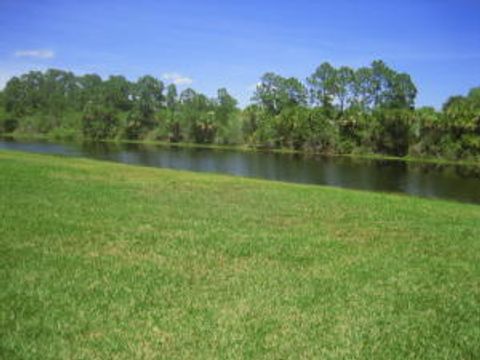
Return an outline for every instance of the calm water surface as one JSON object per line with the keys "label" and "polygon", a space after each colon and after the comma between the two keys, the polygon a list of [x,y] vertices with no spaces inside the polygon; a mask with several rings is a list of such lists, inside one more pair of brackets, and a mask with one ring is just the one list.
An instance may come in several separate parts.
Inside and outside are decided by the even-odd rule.
{"label": "calm water surface", "polygon": [[416,196],[440,198],[480,204],[480,167],[457,165],[443,165],[383,160],[372,160],[330,157],[316,157],[300,155],[232,151],[130,144],[85,143],[81,144],[0,139],[0,149],[7,149],[32,152],[84,157],[125,163],[202,172],[213,172],[299,183],[317,184],[374,191],[403,193]]}

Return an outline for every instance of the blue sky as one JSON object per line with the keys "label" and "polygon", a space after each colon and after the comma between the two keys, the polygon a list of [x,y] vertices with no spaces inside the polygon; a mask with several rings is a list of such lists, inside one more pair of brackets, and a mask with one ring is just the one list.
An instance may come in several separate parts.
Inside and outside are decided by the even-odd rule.
{"label": "blue sky", "polygon": [[225,87],[245,105],[251,96],[255,84],[264,72],[271,71],[304,79],[324,60],[336,65],[363,66],[378,58],[383,59],[394,68],[411,74],[419,90],[417,105],[431,105],[439,107],[449,95],[466,93],[470,87],[480,86],[480,0],[377,0],[365,1],[343,0],[328,1],[300,0],[292,1],[272,0],[214,1],[94,0],[73,1],[59,0],[0,0],[0,88],[12,76],[32,69],[61,68],[81,74],[95,72],[105,77],[111,74],[122,74],[133,80],[144,74],[151,74],[167,82],[175,81],[182,88],[190,86],[213,97],[219,87]]}

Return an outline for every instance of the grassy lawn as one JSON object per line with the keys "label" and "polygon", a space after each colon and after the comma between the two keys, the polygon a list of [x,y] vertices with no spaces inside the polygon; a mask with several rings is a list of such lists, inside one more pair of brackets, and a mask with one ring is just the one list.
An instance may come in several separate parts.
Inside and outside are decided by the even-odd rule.
{"label": "grassy lawn", "polygon": [[480,206],[391,195],[131,166],[80,159],[0,151],[0,358],[11,359],[154,359],[316,358],[321,359],[354,358],[377,359],[480,359]]}

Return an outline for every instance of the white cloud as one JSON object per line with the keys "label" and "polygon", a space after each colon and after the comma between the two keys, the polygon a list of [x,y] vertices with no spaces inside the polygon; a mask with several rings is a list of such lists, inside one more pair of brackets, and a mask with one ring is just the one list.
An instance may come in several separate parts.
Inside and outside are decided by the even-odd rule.
{"label": "white cloud", "polygon": [[193,83],[193,79],[189,77],[184,76],[178,73],[173,72],[171,73],[164,73],[162,78],[173,83],[177,85],[188,85]]}
{"label": "white cloud", "polygon": [[54,51],[45,49],[34,49],[32,50],[20,50],[15,52],[15,57],[27,57],[45,59],[50,59],[55,57],[55,55]]}
{"label": "white cloud", "polygon": [[257,89],[261,84],[261,82],[257,82],[257,83],[250,85],[247,87],[247,90],[252,91],[256,91]]}

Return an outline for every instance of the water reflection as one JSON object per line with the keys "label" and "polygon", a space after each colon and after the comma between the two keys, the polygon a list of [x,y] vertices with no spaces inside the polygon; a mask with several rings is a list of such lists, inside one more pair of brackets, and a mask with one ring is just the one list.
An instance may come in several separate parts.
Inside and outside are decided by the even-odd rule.
{"label": "water reflection", "polygon": [[157,146],[137,144],[91,143],[76,144],[33,141],[18,141],[4,138],[0,143],[0,148],[34,152],[79,156],[132,164],[205,172],[214,172],[291,182],[317,184],[375,191],[397,192],[420,196],[443,198],[467,202],[480,203],[480,167],[457,165],[444,165],[381,160],[370,160],[339,157],[305,156],[294,154],[283,154],[252,152],[224,151],[205,149]]}

